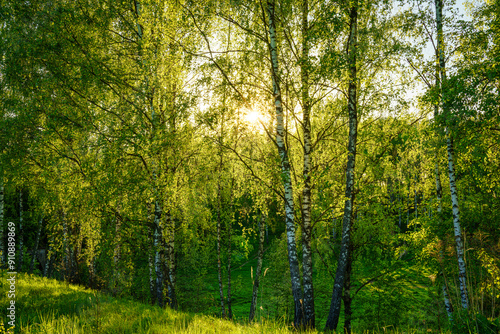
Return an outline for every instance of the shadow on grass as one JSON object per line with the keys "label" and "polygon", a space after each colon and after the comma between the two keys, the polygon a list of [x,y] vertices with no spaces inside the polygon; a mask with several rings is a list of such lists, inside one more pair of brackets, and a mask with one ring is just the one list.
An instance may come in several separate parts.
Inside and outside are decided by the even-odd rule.
{"label": "shadow on grass", "polygon": [[[163,309],[128,300],[113,298],[104,294],[79,286],[26,274],[17,274],[16,281],[16,324],[15,333],[155,333],[168,328],[184,329],[189,327],[193,317],[188,314]],[[3,295],[0,304],[2,318],[7,328],[6,319],[6,309],[10,301],[6,295],[8,288],[7,280],[8,276],[6,270],[0,270],[0,289]]]}

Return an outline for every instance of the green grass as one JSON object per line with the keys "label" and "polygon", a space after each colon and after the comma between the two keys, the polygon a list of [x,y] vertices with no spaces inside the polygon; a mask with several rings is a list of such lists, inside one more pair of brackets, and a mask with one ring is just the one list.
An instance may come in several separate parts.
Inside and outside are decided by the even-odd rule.
{"label": "green grass", "polygon": [[[16,285],[16,324],[15,333],[128,333],[132,334],[147,333],[184,333],[188,334],[209,333],[294,333],[283,321],[261,319],[262,321],[250,324],[242,322],[232,322],[209,316],[175,311],[147,305],[131,300],[114,298],[86,288],[32,275],[18,274]],[[6,295],[7,287],[7,273],[3,269],[0,273],[0,288],[2,292],[0,302],[1,320],[6,326],[6,309],[9,302]],[[417,333],[417,331],[408,330],[397,332],[381,329],[372,333]],[[0,327],[0,333],[6,331]]]}

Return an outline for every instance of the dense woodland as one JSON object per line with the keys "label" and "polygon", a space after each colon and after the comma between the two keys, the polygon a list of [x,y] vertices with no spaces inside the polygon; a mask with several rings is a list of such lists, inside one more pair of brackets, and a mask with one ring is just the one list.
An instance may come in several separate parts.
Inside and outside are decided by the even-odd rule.
{"label": "dense woodland", "polygon": [[498,333],[500,306],[500,6],[493,0],[468,3],[464,17],[449,0],[376,0],[220,0],[2,0],[0,10],[0,236],[3,268],[7,268],[7,222],[16,222],[16,270],[63,280],[162,307],[210,314],[229,319],[283,319],[294,327],[343,331],[407,327],[459,333]]}

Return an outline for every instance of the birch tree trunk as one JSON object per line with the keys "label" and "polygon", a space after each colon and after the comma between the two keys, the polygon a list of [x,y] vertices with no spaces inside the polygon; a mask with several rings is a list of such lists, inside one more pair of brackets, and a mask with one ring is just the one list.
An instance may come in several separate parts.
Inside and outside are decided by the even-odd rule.
{"label": "birch tree trunk", "polygon": [[154,263],[156,278],[156,299],[159,307],[164,307],[163,296],[163,290],[164,282],[163,275],[161,267],[161,250],[160,252],[162,241],[162,231],[160,219],[161,219],[161,209],[158,201],[155,201],[154,220],[154,227],[153,242],[155,255],[154,259]]}
{"label": "birch tree trunk", "polygon": [[351,283],[352,261],[352,245],[350,245],[350,252],[346,269],[343,297],[342,297],[344,304],[344,334],[350,334],[351,332],[352,309],[351,306],[352,302],[352,298],[350,293]]}
{"label": "birch tree trunk", "polygon": [[308,60],[309,56],[308,35],[308,0],[303,0],[302,5],[302,49],[301,72],[302,96],[303,122],[303,137],[304,142],[303,151],[303,178],[304,182],[303,189],[302,214],[303,222],[302,235],[303,257],[303,278],[304,300],[304,325],[308,328],[315,328],[314,294],[312,273],[313,273],[312,263],[311,240],[312,227],[311,222],[311,178],[310,174],[312,146],[311,139],[311,134],[310,111],[311,107],[309,95],[309,64]]}
{"label": "birch tree trunk", "polygon": [[147,217],[146,221],[148,222],[148,226],[147,230],[148,234],[148,257],[149,279],[149,283],[151,300],[151,304],[154,305],[156,302],[155,283],[154,270],[154,266],[153,255],[155,250],[153,244],[154,246],[153,235],[153,230],[156,228],[151,223],[154,219],[151,214],[151,203],[147,202]]}
{"label": "birch tree trunk", "polygon": [[155,291],[154,280],[153,269],[154,265],[153,262],[153,258],[151,250],[148,252],[148,256],[149,276],[149,280],[150,290],[151,300],[152,305],[154,305],[156,300]]}
{"label": "birch tree trunk", "polygon": [[52,253],[52,249],[50,245],[49,245],[47,249],[47,252],[45,264],[43,271],[43,277],[47,277],[48,278],[49,271],[49,267],[51,262]]}
{"label": "birch tree trunk", "polygon": [[171,212],[167,212],[167,218],[166,231],[167,229],[166,238],[167,264],[168,286],[168,295],[169,299],[168,303],[172,309],[177,309],[177,303],[176,294],[175,290],[176,278],[175,245],[175,222],[170,213]]}
{"label": "birch tree trunk", "polygon": [[114,237],[115,245],[113,259],[114,268],[113,277],[114,284],[113,289],[113,295],[115,296],[119,293],[120,275],[120,268],[119,270],[121,255],[121,221],[117,214],[114,218],[115,222],[115,239]]}
{"label": "birch tree trunk", "polygon": [[31,274],[33,272],[35,260],[36,260],[36,256],[38,251],[38,247],[41,234],[42,227],[43,221],[43,216],[40,216],[39,221],[36,238],[35,241],[35,245],[33,251],[32,257],[30,265],[29,273]]}
{"label": "birch tree trunk", "polygon": [[70,258],[69,260],[70,255],[68,237],[68,231],[65,212],[63,210],[62,214],[63,232],[63,246],[64,258],[63,256],[64,262],[64,280],[69,282],[69,269],[70,263],[69,265]]}
{"label": "birch tree trunk", "polygon": [[438,207],[437,209],[438,213],[441,213],[442,211],[442,188],[440,179],[440,175],[439,166],[437,160],[437,154],[435,154],[436,163],[435,164],[435,175],[436,191],[436,195]]}
{"label": "birch tree trunk", "polygon": [[276,116],[276,141],[281,161],[282,179],[284,190],[285,211],[286,219],[287,248],[291,279],[292,291],[294,302],[294,326],[298,328],[303,326],[304,317],[302,303],[302,291],[297,251],[295,238],[294,211],[293,191],[288,154],[284,139],[285,133],[281,91],[279,79],[279,70],[277,44],[275,21],[275,7],[274,0],[268,0],[267,5],[267,10],[269,22],[269,36],[270,40],[269,47],[271,63],[271,70]]}
{"label": "birch tree trunk", "polygon": [[93,287],[92,286],[90,286],[95,289],[96,285],[97,286],[95,282],[96,282],[95,277],[96,277],[95,272],[96,274],[95,263],[96,259],[95,254],[92,258],[90,266],[91,275],[90,273],[91,282],[93,283]]}
{"label": "birch tree trunk", "polygon": [[[460,292],[461,304],[463,309],[468,309],[468,295],[466,281],[466,268],[464,256],[464,249],[463,240],[460,222],[460,214],[457,189],[456,186],[454,160],[454,154],[453,139],[447,126],[445,132],[447,143],[448,167],[449,182],[452,204],[454,230],[458,263]],[[442,0],[435,0],[436,21],[437,31],[437,49],[439,61],[441,85],[441,105],[443,113],[447,116],[449,115],[446,81],[443,26],[443,18],[442,16],[443,4]]]}
{"label": "birch tree trunk", "polygon": [[338,260],[338,264],[334,284],[330,309],[326,324],[325,330],[329,331],[336,330],[338,323],[340,314],[342,291],[344,284],[350,253],[349,247],[350,243],[354,200],[354,177],[357,139],[357,103],[356,99],[357,89],[357,69],[356,65],[357,43],[357,17],[358,13],[357,4],[357,0],[355,0],[350,11],[350,33],[348,47],[349,77],[348,103],[349,121],[349,133],[348,156],[346,171],[346,181],[345,200],[341,248]]}
{"label": "birch tree trunk", "polygon": [[256,274],[255,278],[253,282],[253,290],[249,316],[249,321],[252,322],[255,316],[255,312],[257,300],[258,290],[260,282],[260,277],[262,268],[263,252],[264,248],[265,228],[266,224],[265,221],[265,217],[262,213],[258,226],[259,230],[259,244],[257,265],[256,270]]}
{"label": "birch tree trunk", "polygon": [[453,307],[450,301],[447,284],[446,283],[446,279],[442,287],[445,307],[449,321],[452,321],[453,319]]}
{"label": "birch tree trunk", "polygon": [[[226,318],[226,313],[225,311],[223,285],[222,278],[221,249],[221,209],[222,211],[221,204],[222,206],[221,199],[221,191],[220,178],[219,176],[218,187],[218,191],[217,195],[218,199],[217,218],[217,260],[218,276],[219,290],[220,300],[221,314],[222,318]],[[222,155],[221,157],[221,165],[222,163]]]}
{"label": "birch tree trunk", "polygon": [[232,308],[231,287],[231,267],[232,247],[231,243],[232,225],[232,221],[231,218],[228,222],[228,227],[227,225],[228,231],[228,255],[227,259],[228,263],[227,268],[227,272],[228,278],[227,276],[228,284],[227,300],[228,314],[228,319],[232,319],[233,317]]}

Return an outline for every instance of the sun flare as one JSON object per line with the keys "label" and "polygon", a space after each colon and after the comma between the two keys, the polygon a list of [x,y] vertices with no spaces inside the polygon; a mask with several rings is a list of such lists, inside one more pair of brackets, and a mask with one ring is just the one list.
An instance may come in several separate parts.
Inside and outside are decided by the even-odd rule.
{"label": "sun flare", "polygon": [[260,120],[260,114],[256,111],[250,111],[245,115],[245,119],[248,123],[253,124],[259,124]]}

